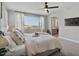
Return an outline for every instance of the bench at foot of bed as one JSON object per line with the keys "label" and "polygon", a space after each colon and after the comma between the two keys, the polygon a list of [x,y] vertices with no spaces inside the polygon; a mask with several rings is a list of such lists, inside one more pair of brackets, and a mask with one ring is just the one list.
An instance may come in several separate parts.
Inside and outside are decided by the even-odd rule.
{"label": "bench at foot of bed", "polygon": [[33,56],[50,56],[54,55],[54,54],[59,52],[60,54],[60,48],[56,48],[56,49],[49,50],[41,53],[39,53]]}

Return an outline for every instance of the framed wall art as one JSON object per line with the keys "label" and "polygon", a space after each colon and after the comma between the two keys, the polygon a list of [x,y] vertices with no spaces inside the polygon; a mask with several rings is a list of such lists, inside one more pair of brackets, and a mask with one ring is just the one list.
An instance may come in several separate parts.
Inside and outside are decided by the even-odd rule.
{"label": "framed wall art", "polygon": [[65,19],[65,26],[79,26],[79,17],[75,17],[73,18],[69,18]]}

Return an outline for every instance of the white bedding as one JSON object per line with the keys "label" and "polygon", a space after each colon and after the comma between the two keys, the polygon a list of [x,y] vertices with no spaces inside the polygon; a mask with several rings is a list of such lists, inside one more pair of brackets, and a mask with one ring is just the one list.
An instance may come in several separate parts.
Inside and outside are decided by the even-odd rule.
{"label": "white bedding", "polygon": [[59,48],[58,44],[59,45],[57,41],[57,38],[50,35],[46,33],[40,33],[38,37],[33,37],[34,33],[30,34],[23,34],[25,35],[25,39],[26,43],[25,42],[26,46],[27,50],[28,48],[28,54],[31,55],[33,54],[34,56],[36,53],[40,53],[43,52],[47,50],[58,48]]}

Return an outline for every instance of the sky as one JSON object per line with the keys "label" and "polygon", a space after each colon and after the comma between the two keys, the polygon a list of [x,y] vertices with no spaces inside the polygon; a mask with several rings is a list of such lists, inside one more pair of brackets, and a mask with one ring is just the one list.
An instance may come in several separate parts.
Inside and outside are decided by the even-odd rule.
{"label": "sky", "polygon": [[24,16],[24,24],[27,25],[39,25],[40,18],[31,16]]}

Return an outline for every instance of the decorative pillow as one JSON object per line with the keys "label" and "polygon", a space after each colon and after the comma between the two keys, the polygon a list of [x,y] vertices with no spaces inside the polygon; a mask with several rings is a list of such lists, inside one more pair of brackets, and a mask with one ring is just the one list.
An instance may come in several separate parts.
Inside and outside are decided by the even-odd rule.
{"label": "decorative pillow", "polygon": [[24,41],[23,42],[19,36],[18,36],[16,32],[12,32],[10,36],[11,36],[12,40],[17,44],[15,45],[21,45],[25,42]]}
{"label": "decorative pillow", "polygon": [[22,41],[25,42],[25,38],[23,33],[19,30],[15,30],[16,34],[20,37],[18,38],[21,38]]}
{"label": "decorative pillow", "polygon": [[1,36],[0,34],[0,48],[4,48],[8,46],[9,44],[8,40],[4,37],[6,36]]}
{"label": "decorative pillow", "polygon": [[21,30],[17,29],[15,30],[19,31],[23,36],[24,34]]}
{"label": "decorative pillow", "polygon": [[5,36],[5,37],[8,41],[9,42],[9,46],[8,47],[10,48],[14,48],[16,45],[17,44],[13,41],[9,35]]}

